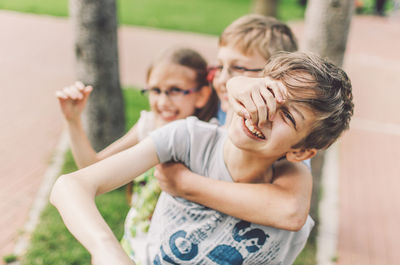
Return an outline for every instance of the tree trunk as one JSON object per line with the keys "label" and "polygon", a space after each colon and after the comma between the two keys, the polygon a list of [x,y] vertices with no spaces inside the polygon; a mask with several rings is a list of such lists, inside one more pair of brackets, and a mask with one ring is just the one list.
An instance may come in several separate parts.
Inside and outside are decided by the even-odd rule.
{"label": "tree trunk", "polygon": [[102,149],[121,136],[124,132],[125,123],[124,108],[124,103],[120,86],[118,54],[116,6],[115,0],[70,0],[70,15],[73,22],[75,38],[75,45],[76,67],[77,80],[81,81],[85,84],[92,85],[94,89],[89,98],[84,115],[84,124],[90,140],[93,146],[97,151]]}
{"label": "tree trunk", "polygon": [[277,15],[277,0],[253,0],[253,13],[260,14],[265,16],[269,16],[276,17]]}
{"label": "tree trunk", "polygon": [[353,12],[354,4],[354,0],[326,0],[322,1],[318,0],[309,0],[308,3],[305,16],[305,21],[304,42],[302,46],[304,50],[311,51],[325,58],[329,59],[338,66],[342,66],[346,46],[350,23]]}
{"label": "tree trunk", "polygon": [[[301,49],[313,52],[324,58],[328,58],[333,63],[340,67],[342,66],[352,14],[353,14],[354,0],[309,0],[307,6],[305,17],[304,41]],[[319,222],[318,213],[318,203],[320,196],[320,184],[322,168],[324,161],[324,152],[319,152],[316,157],[312,159],[312,172],[314,181],[313,188],[313,193],[310,213],[318,225]],[[317,227],[311,232],[315,235],[318,231]]]}

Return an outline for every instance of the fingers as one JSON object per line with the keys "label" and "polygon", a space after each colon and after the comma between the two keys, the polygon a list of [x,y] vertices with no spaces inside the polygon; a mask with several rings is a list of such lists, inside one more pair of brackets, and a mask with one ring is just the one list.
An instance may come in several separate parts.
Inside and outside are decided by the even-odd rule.
{"label": "fingers", "polygon": [[264,106],[265,106],[267,110],[266,111],[267,113],[264,120],[266,122],[267,120],[272,121],[273,121],[276,111],[277,108],[276,99],[272,93],[267,89],[261,89],[260,92],[261,95],[265,102],[264,101]]}
{"label": "fingers", "polygon": [[266,88],[270,90],[273,94],[277,102],[280,104],[284,103],[288,95],[287,94],[287,89],[282,82],[275,80],[274,80],[269,77],[265,77],[265,84]]}
{"label": "fingers", "polygon": [[268,113],[268,110],[265,101],[260,93],[260,89],[258,84],[252,91],[251,96],[256,108],[254,112],[250,112],[251,120],[253,124],[259,124],[261,125],[266,122]]}
{"label": "fingers", "polygon": [[84,84],[80,81],[76,81],[74,85],[77,89],[81,91],[85,88]]}
{"label": "fingers", "polygon": [[280,103],[283,104],[288,97],[286,88],[282,82],[267,77],[263,78],[256,78],[234,77],[227,83],[229,101],[232,109],[240,116],[246,119],[251,119],[252,123],[262,125],[268,121],[272,121],[274,118]]}
{"label": "fingers", "polygon": [[61,98],[61,100],[65,100],[69,98],[68,97],[63,91],[64,90],[59,90],[55,92],[56,97],[60,100]]}
{"label": "fingers", "polygon": [[82,82],[78,81],[73,84],[75,85],[64,87],[63,89],[56,91],[56,97],[60,99],[61,100],[69,100],[67,99],[76,100],[82,100],[87,98],[93,89],[93,87],[91,86],[85,86]]}
{"label": "fingers", "polygon": [[243,103],[245,100],[246,102],[249,100],[235,98],[230,96],[228,97],[229,99],[230,105],[233,111],[239,115],[240,116],[246,119],[250,119],[251,118],[249,113],[244,104]]}
{"label": "fingers", "polygon": [[84,96],[87,96],[92,92],[93,88],[93,87],[89,85],[90,86],[85,86],[81,81],[77,81],[75,84],[75,86],[79,91],[83,93]]}
{"label": "fingers", "polygon": [[86,96],[87,96],[92,92],[93,88],[92,86],[86,86],[83,91]]}

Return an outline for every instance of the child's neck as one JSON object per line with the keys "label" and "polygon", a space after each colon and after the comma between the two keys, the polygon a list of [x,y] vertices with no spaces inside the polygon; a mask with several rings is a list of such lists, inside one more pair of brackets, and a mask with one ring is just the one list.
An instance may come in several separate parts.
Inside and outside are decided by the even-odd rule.
{"label": "child's neck", "polygon": [[273,175],[272,169],[272,165],[278,158],[273,157],[269,158],[260,157],[253,153],[238,148],[227,138],[224,145],[224,161],[232,178],[234,182],[251,183],[267,183],[271,182]]}

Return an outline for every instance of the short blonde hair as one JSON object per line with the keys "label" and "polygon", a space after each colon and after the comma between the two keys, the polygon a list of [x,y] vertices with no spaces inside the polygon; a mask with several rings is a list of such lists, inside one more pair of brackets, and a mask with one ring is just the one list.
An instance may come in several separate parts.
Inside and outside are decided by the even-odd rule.
{"label": "short blonde hair", "polygon": [[302,104],[310,109],[314,114],[316,118],[308,135],[292,148],[309,148],[324,149],[330,146],[341,135],[343,131],[348,129],[354,110],[351,81],[343,70],[332,63],[316,55],[309,52],[280,52],[273,55],[269,60],[265,67],[265,75],[282,82],[288,90],[288,94],[292,97],[288,100],[287,104],[294,103]]}
{"label": "short blonde hair", "polygon": [[247,55],[253,55],[256,51],[267,60],[275,53],[281,51],[285,51],[292,52],[297,50],[298,48],[296,39],[290,28],[285,24],[272,17],[268,17],[254,14],[250,14],[241,17],[230,24],[221,35],[219,39],[219,46],[229,46],[234,47],[244,54]]}

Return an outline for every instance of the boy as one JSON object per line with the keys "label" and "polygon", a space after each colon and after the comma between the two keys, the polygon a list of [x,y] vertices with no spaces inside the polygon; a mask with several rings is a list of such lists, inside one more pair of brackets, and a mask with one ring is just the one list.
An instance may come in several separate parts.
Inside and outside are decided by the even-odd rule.
{"label": "boy", "polygon": [[[353,112],[353,107],[350,81],[344,72],[335,66],[313,55],[295,52],[291,54],[283,53],[272,56],[265,68],[265,73],[272,78],[281,81],[287,90],[287,99],[279,105],[275,119],[260,126],[253,126],[245,119],[234,113],[228,131],[192,118],[175,122],[155,131],[147,138],[134,147],[86,168],[59,178],[53,188],[51,195],[51,201],[59,210],[68,229],[92,254],[94,264],[133,264],[126,255],[96,208],[94,201],[95,195],[107,192],[127,183],[146,170],[158,164],[173,160],[182,162],[196,173],[212,177],[219,176],[222,180],[249,183],[268,183],[275,177],[273,163],[283,157],[295,163],[314,156],[318,149],[325,148],[332,144],[348,126]],[[148,264],[291,264],[304,245],[314,223],[310,218],[297,233],[255,224],[235,218],[189,201],[162,193],[152,220],[147,248]],[[229,86],[258,85],[262,78],[238,77],[230,81]]]}
{"label": "boy", "polygon": [[[163,190],[180,197],[190,200],[232,216],[255,223],[293,231],[299,230],[306,221],[310,206],[312,186],[312,178],[309,166],[309,159],[302,163],[292,163],[283,159],[274,164],[276,176],[271,182],[255,185],[246,185],[239,183],[228,183],[224,181],[218,181],[218,176],[211,178],[204,178],[189,170],[180,163],[170,163],[160,165],[155,173]],[[225,123],[225,112],[230,108],[229,104],[226,84],[231,77],[239,76],[259,77],[263,75],[264,66],[272,54],[281,51],[293,52],[297,50],[297,42],[292,32],[288,26],[274,18],[252,14],[240,17],[229,25],[221,35],[219,40],[218,63],[214,68],[212,82],[221,102],[221,108],[218,117],[221,124]],[[272,119],[275,111],[275,99],[280,103],[282,99],[278,83],[268,79],[266,86],[255,92],[250,86],[231,87],[229,93],[232,99],[232,107],[238,110],[241,105],[245,105],[253,123],[264,122]],[[268,100],[268,95],[274,94],[275,98]],[[254,98],[259,92],[262,98]]]}
{"label": "boy", "polygon": [[[297,50],[297,42],[295,37],[289,27],[285,24],[272,17],[268,17],[254,14],[250,14],[241,17],[233,22],[224,30],[219,39],[219,48],[217,57],[218,63],[214,70],[214,74],[212,83],[221,102],[221,109],[218,114],[218,118],[222,125],[225,123],[225,113],[229,108],[228,97],[226,89],[226,84],[229,79],[234,76],[249,76],[256,77],[260,76],[265,65],[270,56],[275,53],[281,51],[293,52]],[[255,113],[253,113],[253,119],[257,118]]]}

